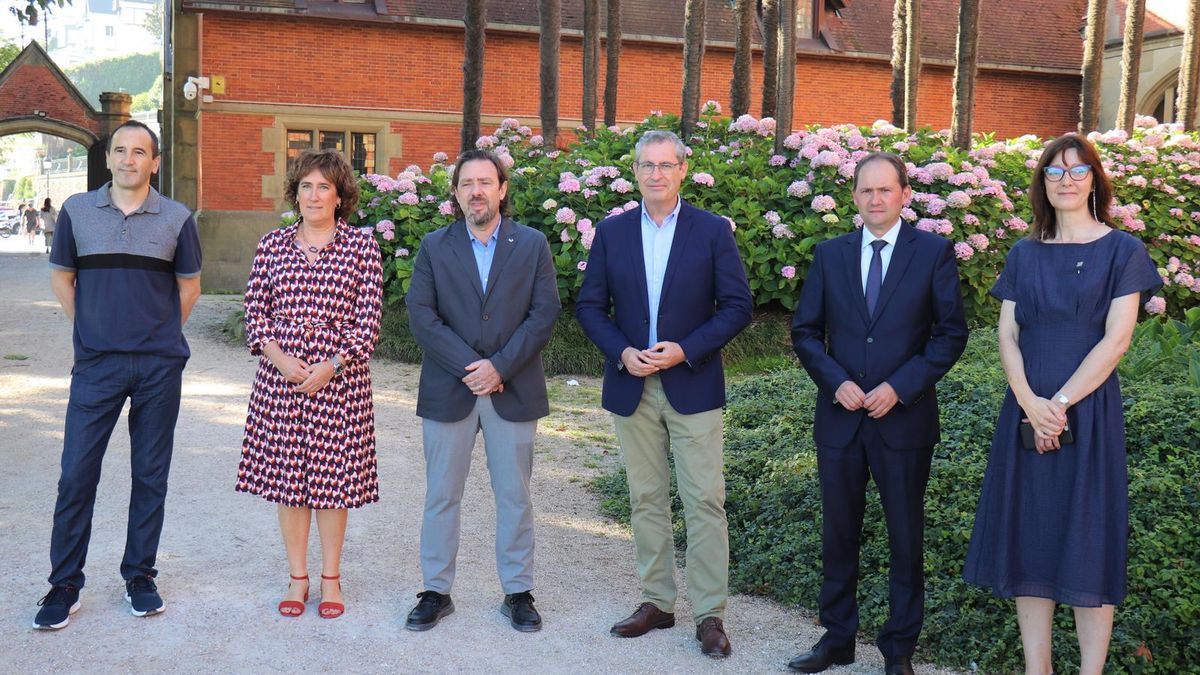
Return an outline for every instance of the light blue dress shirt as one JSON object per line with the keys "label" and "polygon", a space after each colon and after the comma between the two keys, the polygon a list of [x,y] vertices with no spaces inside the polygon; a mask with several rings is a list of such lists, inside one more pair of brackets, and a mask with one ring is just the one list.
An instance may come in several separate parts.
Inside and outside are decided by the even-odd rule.
{"label": "light blue dress shirt", "polygon": [[645,270],[647,284],[649,315],[649,343],[647,348],[658,342],[657,321],[663,283],[682,201],[678,197],[674,210],[664,218],[661,225],[656,224],[649,215],[643,202],[641,210],[641,229]]}
{"label": "light blue dress shirt", "polygon": [[486,243],[480,242],[478,238],[469,232],[468,232],[472,246],[472,250],[474,255],[483,291],[486,293],[490,271],[498,238],[499,224]]}
{"label": "light blue dress shirt", "polygon": [[901,220],[896,223],[883,237],[876,237],[864,226],[862,230],[861,253],[860,259],[861,269],[861,279],[864,295],[866,291],[866,283],[873,254],[872,243],[878,239],[886,241],[888,245],[883,247],[880,254],[882,263],[881,283],[886,277],[890,262],[901,227]]}

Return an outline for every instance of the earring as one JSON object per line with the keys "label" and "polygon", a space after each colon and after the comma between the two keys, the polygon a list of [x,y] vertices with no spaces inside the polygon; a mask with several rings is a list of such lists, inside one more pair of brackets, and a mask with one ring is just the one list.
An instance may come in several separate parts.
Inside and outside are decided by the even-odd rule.
{"label": "earring", "polygon": [[1091,213],[1094,219],[1097,223],[1101,222],[1099,221],[1096,205],[1096,192],[1094,187],[1090,194],[1091,200]]}

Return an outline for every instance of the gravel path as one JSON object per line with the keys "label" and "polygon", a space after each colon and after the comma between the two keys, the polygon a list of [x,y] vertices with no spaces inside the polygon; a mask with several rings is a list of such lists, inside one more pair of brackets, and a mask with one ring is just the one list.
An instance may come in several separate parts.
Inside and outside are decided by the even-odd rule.
{"label": "gravel path", "polygon": [[[628,641],[608,636],[608,626],[634,609],[639,597],[630,532],[599,515],[597,499],[584,484],[617,460],[610,420],[598,407],[599,381],[580,377],[580,387],[555,377],[551,384],[552,415],[540,424],[533,482],[536,513],[536,599],[546,625],[538,634],[515,633],[497,610],[501,599],[493,554],[494,511],[481,450],[477,451],[467,487],[454,614],[426,633],[404,631],[403,618],[421,589],[417,555],[424,485],[419,422],[414,413],[418,367],[383,361],[373,363],[382,501],[351,513],[343,569],[347,614],[334,622],[317,618],[314,599],[300,619],[283,619],[273,610],[286,585],[287,571],[272,504],[232,491],[254,362],[247,351],[221,341],[218,328],[238,300],[227,296],[203,296],[186,330],[194,354],[186,370],[166,520],[159,556],[160,588],[169,607],[161,616],[139,619],[128,614],[118,569],[124,543],[129,475],[129,441],[123,420],[113,434],[99,490],[82,609],[64,630],[49,634],[28,629],[48,570],[48,548],[71,363],[70,329],[48,287],[46,255],[24,252],[6,239],[0,253],[0,357],[0,535],[5,546],[0,581],[0,669],[4,672],[250,672],[336,670],[351,672],[781,672],[789,658],[812,644],[822,633],[810,612],[747,596],[731,597],[726,621],[735,655],[721,662],[700,656],[688,605],[681,601],[678,627]],[[882,659],[872,645],[859,646],[859,662],[832,673],[881,673]],[[309,572],[319,574],[319,552],[314,528]]]}

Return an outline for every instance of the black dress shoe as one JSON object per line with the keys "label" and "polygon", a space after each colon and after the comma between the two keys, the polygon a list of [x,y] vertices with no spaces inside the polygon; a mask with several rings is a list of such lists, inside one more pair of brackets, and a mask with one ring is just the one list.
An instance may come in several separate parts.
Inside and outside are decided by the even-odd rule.
{"label": "black dress shoe", "polygon": [[502,614],[509,618],[513,628],[522,632],[535,632],[540,630],[542,626],[542,620],[534,604],[534,599],[529,591],[506,595],[501,610]]}
{"label": "black dress shoe", "polygon": [[886,657],[885,675],[914,675],[914,671],[911,662],[910,656],[900,656],[898,657]]}
{"label": "black dress shoe", "polygon": [[433,628],[444,617],[454,612],[454,606],[450,596],[432,591],[424,591],[418,594],[419,601],[408,615],[405,626],[408,630],[417,631],[424,631]]}
{"label": "black dress shoe", "polygon": [[809,652],[796,657],[789,662],[788,667],[792,670],[805,673],[818,673],[827,669],[832,665],[846,665],[854,663],[855,657],[855,649],[853,644],[848,646],[839,648],[829,645],[823,641],[819,641]]}

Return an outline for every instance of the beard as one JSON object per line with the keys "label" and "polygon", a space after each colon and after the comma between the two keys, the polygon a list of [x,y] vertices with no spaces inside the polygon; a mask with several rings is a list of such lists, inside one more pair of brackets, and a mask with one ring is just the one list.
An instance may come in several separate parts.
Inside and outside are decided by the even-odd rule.
{"label": "beard", "polygon": [[489,205],[488,205],[478,212],[468,210],[463,214],[468,225],[474,227],[482,227],[491,223],[497,214],[497,210]]}

